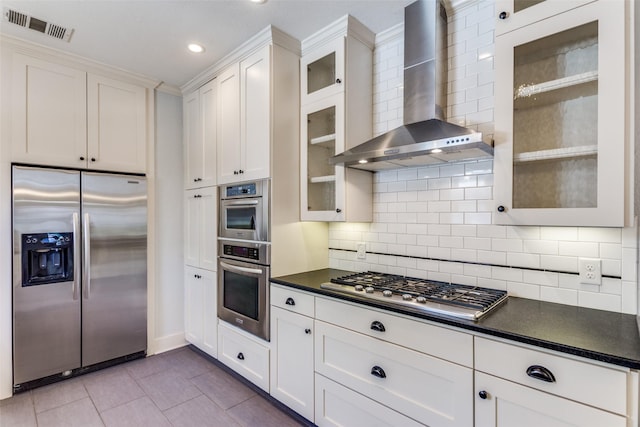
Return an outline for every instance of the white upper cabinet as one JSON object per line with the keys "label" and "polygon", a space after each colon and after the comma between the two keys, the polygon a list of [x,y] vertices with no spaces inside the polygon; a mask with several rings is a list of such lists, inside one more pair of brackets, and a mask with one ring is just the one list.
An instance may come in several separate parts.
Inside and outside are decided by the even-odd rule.
{"label": "white upper cabinet", "polygon": [[238,177],[241,163],[240,134],[240,79],[239,64],[237,63],[230,66],[217,77],[218,91],[218,126],[217,133],[218,137],[217,154],[218,168],[217,166],[218,179],[218,183],[222,184],[240,180]]}
{"label": "white upper cabinet", "polygon": [[14,52],[12,58],[11,94],[12,104],[11,122],[13,151],[12,161],[55,166],[142,173],[146,171],[147,119],[147,92],[145,87],[87,72],[80,69]]}
{"label": "white upper cabinet", "polygon": [[495,10],[497,19],[496,24],[496,35],[500,35],[513,30],[580,6],[596,0],[496,0]]}
{"label": "white upper cabinet", "polygon": [[270,52],[271,46],[267,45],[255,53],[240,62],[240,139],[242,180],[250,180],[268,178],[270,174],[271,108],[270,107],[271,98],[270,85],[271,80],[270,63]]}
{"label": "white upper cabinet", "polygon": [[372,138],[373,34],[352,17],[346,16],[303,42],[303,55],[301,61],[301,105],[300,150],[301,219],[305,221],[341,221],[372,222],[372,172],[346,168],[342,165],[332,165],[328,163],[332,157]]}
{"label": "white upper cabinet", "polygon": [[499,224],[597,226],[624,226],[628,218],[630,175],[626,163],[632,151],[626,123],[628,114],[625,84],[628,70],[626,61],[625,2],[597,1],[557,14],[497,37],[495,58],[496,76],[495,139],[494,222]]}
{"label": "white upper cabinet", "polygon": [[146,89],[142,87],[93,74],[88,74],[87,81],[87,98],[88,140],[87,147],[88,167],[94,169],[129,172],[145,172],[146,168]]}
{"label": "white upper cabinet", "polygon": [[183,112],[184,118],[183,122],[185,146],[185,188],[189,189],[216,185],[217,179],[216,173],[217,131],[217,82],[213,80],[184,98],[183,105]]}
{"label": "white upper cabinet", "polygon": [[20,162],[29,162],[39,164],[72,167],[82,167],[86,165],[87,145],[86,72],[17,53],[13,57],[11,130],[13,151],[12,160]]}
{"label": "white upper cabinet", "polygon": [[270,102],[270,46],[267,45],[245,59],[231,66],[218,77],[219,83],[219,127],[218,132],[219,184],[239,181],[268,178],[270,174],[270,143],[271,139],[270,126],[271,115]]}
{"label": "white upper cabinet", "polygon": [[315,102],[328,96],[336,94],[344,91],[345,83],[345,47],[346,39],[343,37],[338,37],[317,48],[312,52],[304,55],[301,59],[301,95],[303,99],[302,104]]}

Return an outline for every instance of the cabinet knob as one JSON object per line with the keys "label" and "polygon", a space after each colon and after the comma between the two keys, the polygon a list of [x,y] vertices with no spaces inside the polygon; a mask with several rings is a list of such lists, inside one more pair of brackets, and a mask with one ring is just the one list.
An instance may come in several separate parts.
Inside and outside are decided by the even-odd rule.
{"label": "cabinet knob", "polygon": [[97,161],[96,160],[96,158],[92,157],[90,160],[93,162]]}
{"label": "cabinet knob", "polygon": [[240,360],[244,360],[245,358],[242,352],[240,352],[239,354],[238,352],[237,358]]}
{"label": "cabinet knob", "polygon": [[81,156],[79,159],[79,160],[84,161],[85,159],[85,157]]}
{"label": "cabinet knob", "polygon": [[488,398],[488,394],[485,390],[481,390],[480,392],[479,390],[478,396],[482,399],[486,399]]}
{"label": "cabinet knob", "polygon": [[381,322],[377,321],[373,321],[370,326],[370,329],[376,331],[381,332],[385,332],[386,330],[384,326]]}
{"label": "cabinet knob", "polygon": [[288,297],[285,302],[286,305],[295,306],[295,302],[293,298],[289,297]]}
{"label": "cabinet knob", "polygon": [[239,174],[243,174],[245,172],[243,170],[239,170]]}
{"label": "cabinet knob", "polygon": [[308,335],[311,334],[311,329],[307,328],[304,330],[306,335],[307,333]]}
{"label": "cabinet knob", "polygon": [[544,367],[539,365],[533,365],[528,367],[526,371],[527,375],[532,378],[551,383],[555,382],[556,380],[554,376],[551,371]]}
{"label": "cabinet knob", "polygon": [[497,207],[497,211],[502,213],[503,212],[507,211],[505,210],[507,209],[503,206],[501,205]]}
{"label": "cabinet knob", "polygon": [[336,84],[341,84],[342,82],[340,78],[337,78],[336,80]]}
{"label": "cabinet knob", "polygon": [[375,366],[371,368],[371,375],[375,376],[379,378],[386,378],[386,374],[384,370],[380,367],[379,366]]}
{"label": "cabinet knob", "polygon": [[337,208],[336,211],[336,213],[340,213],[343,211],[339,208]]}
{"label": "cabinet knob", "polygon": [[238,171],[234,170],[233,174],[234,172],[234,175],[236,175],[238,174]]}
{"label": "cabinet knob", "polygon": [[503,11],[498,15],[499,19],[504,20],[509,16],[508,12],[504,11]]}

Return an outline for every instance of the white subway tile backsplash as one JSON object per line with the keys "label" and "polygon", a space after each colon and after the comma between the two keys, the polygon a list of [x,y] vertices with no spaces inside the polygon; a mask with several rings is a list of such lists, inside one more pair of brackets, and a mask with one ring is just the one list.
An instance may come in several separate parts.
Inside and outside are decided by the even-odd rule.
{"label": "white subway tile backsplash", "polygon": [[595,258],[599,257],[599,246],[597,243],[583,242],[574,242],[560,241],[558,244],[558,251],[559,255],[563,256],[567,256],[588,257]]}
{"label": "white subway tile backsplash", "polygon": [[[371,224],[331,223],[329,234],[329,247],[345,250],[329,250],[329,267],[358,271],[371,270],[507,290],[511,295],[634,314],[638,314],[638,226],[625,228],[563,227],[519,227],[493,225],[492,218],[496,204],[493,199],[493,159],[374,172],[374,220]],[[488,142],[494,135],[495,76],[494,61],[495,0],[475,0],[464,4],[449,14],[449,67],[447,79],[448,103],[446,109],[448,120],[479,130]],[[374,51],[374,134],[378,135],[402,124],[403,106],[403,32],[397,31],[393,36],[379,38]],[[584,285],[579,282],[578,261],[579,257],[602,258],[603,285]],[[359,242],[366,242],[366,260],[356,260],[355,245]]]}

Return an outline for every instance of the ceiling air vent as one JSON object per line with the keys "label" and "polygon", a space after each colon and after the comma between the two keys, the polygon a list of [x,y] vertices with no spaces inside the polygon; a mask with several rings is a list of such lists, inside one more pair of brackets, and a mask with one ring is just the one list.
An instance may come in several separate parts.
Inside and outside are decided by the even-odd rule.
{"label": "ceiling air vent", "polygon": [[61,26],[47,22],[8,8],[4,8],[4,16],[7,21],[14,24],[33,30],[64,41],[69,42],[74,30],[65,28]]}

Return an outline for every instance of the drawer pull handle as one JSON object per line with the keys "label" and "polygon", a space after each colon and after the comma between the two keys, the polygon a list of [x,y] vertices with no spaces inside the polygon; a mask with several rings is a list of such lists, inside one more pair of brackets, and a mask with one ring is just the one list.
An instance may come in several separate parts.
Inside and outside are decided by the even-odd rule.
{"label": "drawer pull handle", "polygon": [[533,378],[541,380],[547,382],[552,383],[556,381],[554,376],[551,371],[544,367],[539,365],[533,365],[526,369],[527,375]]}
{"label": "drawer pull handle", "polygon": [[240,360],[244,360],[245,358],[242,352],[240,352],[239,354],[238,352],[237,358]]}
{"label": "drawer pull handle", "polygon": [[488,397],[488,393],[484,390],[480,390],[478,394],[481,399],[487,399]]}
{"label": "drawer pull handle", "polygon": [[379,332],[385,332],[386,330],[384,326],[381,322],[377,321],[373,321],[371,324],[370,329]]}
{"label": "drawer pull handle", "polygon": [[371,368],[371,375],[375,376],[379,378],[386,378],[386,374],[384,370],[380,367],[379,366],[375,366]]}
{"label": "drawer pull handle", "polygon": [[293,298],[289,297],[288,297],[285,302],[286,305],[295,306],[295,302]]}
{"label": "drawer pull handle", "polygon": [[305,334],[311,334],[311,329],[309,328],[307,328],[304,330]]}

